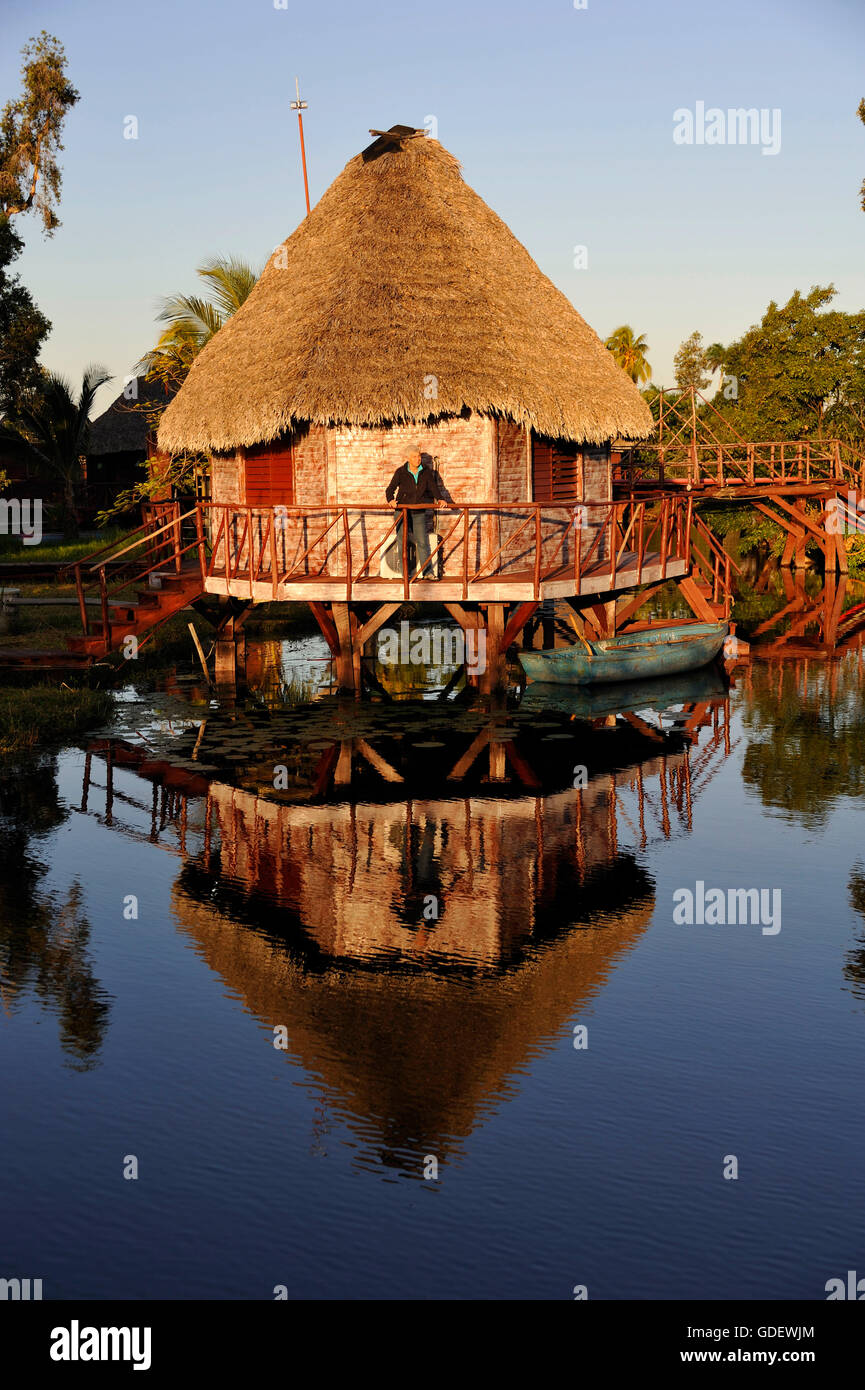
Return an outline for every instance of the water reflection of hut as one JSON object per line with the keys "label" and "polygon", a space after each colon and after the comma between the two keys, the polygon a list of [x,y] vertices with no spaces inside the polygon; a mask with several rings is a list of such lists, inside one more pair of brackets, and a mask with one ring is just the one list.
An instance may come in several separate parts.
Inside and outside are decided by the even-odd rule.
{"label": "water reflection of hut", "polygon": [[457,1151],[482,1117],[504,1099],[532,1058],[566,1031],[571,1020],[602,987],[621,955],[634,947],[648,924],[654,903],[650,880],[637,874],[627,903],[620,892],[616,909],[579,927],[572,910],[572,929],[542,949],[531,952],[518,967],[465,977],[434,971],[350,969],[319,961],[317,969],[262,928],[265,914],[256,914],[257,930],[241,930],[224,911],[191,892],[186,876],[173,901],[179,925],[188,933],[202,957],[267,1029],[286,1026],[292,1054],[324,1085],[329,1106],[342,1114],[362,1141],[364,1150],[419,1176],[427,1152],[442,1158]]}
{"label": "water reflection of hut", "polygon": [[[634,729],[623,725],[600,736],[608,746],[608,766],[579,791],[572,787],[544,795],[506,795],[499,789],[410,797],[406,788],[386,783],[387,800],[284,803],[223,781],[212,781],[195,809],[175,808],[186,839],[166,828],[164,843],[187,847],[172,902],[176,920],[204,961],[260,1022],[270,1045],[274,1028],[286,1028],[289,1052],[322,1085],[327,1108],[338,1113],[360,1143],[362,1162],[380,1162],[420,1175],[424,1155],[454,1156],[478,1122],[509,1094],[533,1059],[568,1032],[620,961],[639,942],[653,914],[654,886],[637,853],[652,837],[690,829],[693,794],[713,763],[693,760],[687,739],[645,735],[644,747],[656,750],[648,760],[621,768],[621,750],[633,747]],[[702,755],[726,752],[723,726],[716,723]],[[143,774],[158,781],[158,760],[139,750]],[[709,704],[690,724],[712,722]]]}
{"label": "water reflection of hut", "polygon": [[331,960],[382,961],[497,969],[522,956],[527,943],[545,939],[588,919],[598,901],[613,912],[629,900],[628,875],[598,891],[597,886],[617,857],[617,826],[611,813],[609,783],[599,777],[577,797],[572,790],[554,796],[511,799],[478,796],[436,801],[394,801],[386,804],[284,805],[225,784],[212,784],[208,801],[212,866],[221,884],[289,915],[320,954]]}

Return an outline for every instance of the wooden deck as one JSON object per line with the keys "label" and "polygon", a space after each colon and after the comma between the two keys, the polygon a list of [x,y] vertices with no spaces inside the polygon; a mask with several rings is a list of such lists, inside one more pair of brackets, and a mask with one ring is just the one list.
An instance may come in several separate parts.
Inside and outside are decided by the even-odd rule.
{"label": "wooden deck", "polygon": [[[464,587],[460,579],[444,577],[438,580],[410,579],[407,588],[402,578],[375,577],[352,581],[351,600],[362,602],[408,601],[415,602],[519,602],[618,593],[645,584],[653,584],[687,575],[690,566],[684,558],[671,558],[664,564],[658,551],[644,552],[641,563],[637,552],[627,551],[622,554],[613,570],[607,562],[598,562],[587,568],[575,583],[573,568],[562,566],[541,578],[536,591],[534,574],[527,570],[471,581]],[[276,594],[271,579],[250,579],[248,574],[227,576],[223,570],[209,575],[205,581],[204,592],[232,596],[255,602],[291,601],[346,601],[346,579],[319,575],[299,576],[279,582]]]}
{"label": "wooden deck", "polygon": [[202,562],[203,591],[251,601],[520,603],[617,593],[687,575],[690,567],[691,500],[685,497],[615,502],[562,504],[466,504],[437,510],[437,531],[430,536],[431,564],[438,578],[417,578],[408,551],[408,507],[393,509],[377,506],[253,508],[211,503],[202,508],[206,555]]}

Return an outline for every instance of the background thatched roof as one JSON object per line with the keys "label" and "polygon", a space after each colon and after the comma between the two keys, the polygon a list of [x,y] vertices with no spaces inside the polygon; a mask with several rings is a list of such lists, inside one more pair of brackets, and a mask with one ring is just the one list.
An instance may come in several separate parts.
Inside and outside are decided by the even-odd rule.
{"label": "background thatched roof", "polygon": [[90,422],[89,433],[88,455],[95,456],[124,452],[136,452],[145,455],[149,430],[149,419],[153,410],[166,405],[169,397],[161,383],[148,381],[140,375],[137,379],[136,396],[132,399],[127,398],[122,392],[102,414]]}
{"label": "background thatched roof", "polygon": [[[545,276],[501,220],[462,179],[458,162],[436,140],[410,133],[399,140],[380,138],[348,164],[304,221],[271,257],[253,293],[197,358],[182,389],[163,414],[158,445],[165,450],[227,450],[269,440],[298,423],[373,425],[459,413],[464,407],[529,423],[541,434],[597,443],[614,436],[645,437],[653,423],[639,392],[563,294]],[[435,377],[437,397],[427,394]]]}

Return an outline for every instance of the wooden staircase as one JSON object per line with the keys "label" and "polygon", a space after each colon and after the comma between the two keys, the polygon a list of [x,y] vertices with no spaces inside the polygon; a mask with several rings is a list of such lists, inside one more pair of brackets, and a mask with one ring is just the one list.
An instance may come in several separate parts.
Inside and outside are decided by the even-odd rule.
{"label": "wooden staircase", "polygon": [[741,575],[741,570],[703,519],[693,511],[690,542],[691,573],[688,579],[680,581],[679,587],[696,614],[705,621],[729,620],[733,601],[732,572]]}
{"label": "wooden staircase", "polygon": [[[195,508],[181,514],[179,502],[153,505],[143,525],[120,543],[109,545],[68,567],[74,574],[83,632],[67,640],[68,652],[80,659],[94,659],[122,649],[128,638],[134,637],[139,647],[162,624],[204,593],[203,569],[204,541],[200,510]],[[99,618],[90,617],[93,595],[98,594]]]}

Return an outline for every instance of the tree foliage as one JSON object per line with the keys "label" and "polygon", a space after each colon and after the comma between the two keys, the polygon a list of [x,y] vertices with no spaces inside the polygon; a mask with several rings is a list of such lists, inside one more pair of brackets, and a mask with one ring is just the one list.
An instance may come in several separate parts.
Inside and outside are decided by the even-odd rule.
{"label": "tree foliage", "polygon": [[621,325],[606,340],[605,345],[619,365],[635,383],[648,382],[651,378],[651,367],[647,360],[648,346],[644,335],[637,336],[629,325]]}
{"label": "tree foliage", "polygon": [[806,296],[797,290],[783,306],[772,300],[759,323],[751,327],[742,337],[719,352],[725,373],[736,378],[738,397],[734,400],[718,399],[715,403],[742,437],[750,440],[840,438],[852,443],[865,441],[865,312],[848,313],[826,307],[836,295],[835,287],[815,285]]}
{"label": "tree foliage", "polygon": [[711,378],[707,371],[708,361],[701,334],[696,330],[681,343],[674,357],[674,372],[678,390],[687,391],[691,389],[702,391],[708,386]]}
{"label": "tree foliage", "polygon": [[6,104],[0,117],[0,210],[8,217],[32,211],[41,219],[45,233],[50,236],[59,224],[57,213],[62,180],[58,157],[63,148],[61,137],[66,115],[79,99],[79,94],[66,77],[66,58],[62,43],[43,30],[39,36],[28,41],[22,51],[22,95]]}
{"label": "tree foliage", "polygon": [[110,373],[103,367],[91,363],[85,370],[80,391],[76,396],[70,383],[59,374],[45,373],[38,391],[27,397],[16,414],[6,422],[6,429],[24,440],[47,470],[61,482],[63,490],[64,531],[68,535],[76,535],[78,528],[78,486],[82,476],[82,463],[86,456],[89,430],[89,418],[97,391],[110,379]]}
{"label": "tree foliage", "polygon": [[160,380],[172,395],[182,385],[195,357],[246,299],[256,284],[260,273],[239,257],[214,257],[202,264],[196,272],[205,282],[206,296],[176,294],[163,300],[157,319],[166,325],[154,348],[143,357],[138,365],[149,380]]}
{"label": "tree foliage", "polygon": [[37,308],[29,292],[10,268],[23,249],[23,244],[5,215],[0,214],[0,417],[14,412],[27,394],[37,389],[42,375],[38,362],[41,346],[51,327],[49,320]]}

